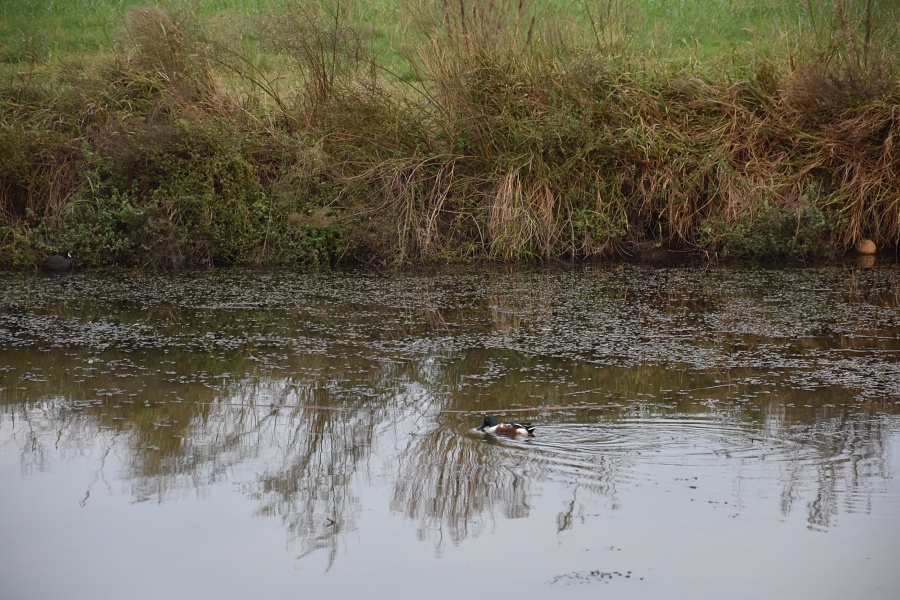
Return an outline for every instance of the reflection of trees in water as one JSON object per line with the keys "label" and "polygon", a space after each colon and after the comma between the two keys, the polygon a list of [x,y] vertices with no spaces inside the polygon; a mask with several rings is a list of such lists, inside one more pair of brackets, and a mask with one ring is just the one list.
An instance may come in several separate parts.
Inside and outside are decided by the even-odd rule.
{"label": "reflection of trees in water", "polygon": [[[164,502],[179,494],[198,493],[222,479],[254,468],[259,470],[242,488],[259,503],[256,515],[279,518],[302,557],[322,551],[332,565],[345,534],[353,530],[364,500],[359,494],[360,479],[370,475],[370,460],[379,433],[399,426],[395,438],[406,446],[388,450],[390,475],[395,477],[390,508],[418,523],[418,536],[438,547],[481,535],[495,518],[527,518],[534,488],[555,480],[571,491],[571,499],[556,516],[558,531],[569,530],[601,497],[617,503],[616,482],[628,477],[634,462],[627,448],[618,448],[587,425],[555,431],[552,448],[539,439],[527,444],[504,441],[492,445],[464,432],[469,418],[436,414],[447,401],[435,398],[434,391],[449,374],[433,363],[379,363],[349,371],[321,363],[313,370],[323,377],[261,378],[241,381],[207,393],[218,400],[203,402],[127,402],[119,396],[109,401],[83,402],[57,398],[4,408],[4,419],[15,419],[23,471],[39,471],[61,456],[91,456],[97,470],[82,501],[89,502],[92,487],[114,481],[104,471],[110,455],[128,468],[125,480],[134,499]],[[810,391],[762,403],[735,404],[719,413],[728,424],[761,424],[739,434],[767,439],[761,451],[758,441],[740,453],[748,458],[775,458],[782,473],[781,511],[786,517],[804,501],[810,528],[829,528],[839,513],[866,511],[888,475],[888,438],[896,427],[896,419],[842,409],[803,408]],[[613,423],[631,409],[592,418]],[[418,435],[404,435],[414,421]]]}
{"label": "reflection of trees in water", "polygon": [[[273,379],[232,390],[229,401],[236,406],[232,410],[245,421],[232,431],[253,448],[262,466],[254,481],[246,485],[247,494],[260,503],[256,515],[281,519],[291,541],[300,544],[300,559],[320,550],[326,552],[329,569],[338,554],[340,535],[353,530],[361,505],[354,479],[362,471],[365,475],[376,430],[387,418],[391,403],[353,374],[344,374],[341,379],[329,381],[293,379]],[[258,409],[267,414],[260,419],[253,416]]]}
{"label": "reflection of trees in water", "polygon": [[831,527],[841,508],[847,512],[868,512],[878,485],[890,476],[888,439],[896,425],[888,419],[864,413],[845,413],[816,420],[813,424],[791,422],[784,419],[783,406],[767,414],[764,423],[764,433],[784,447],[787,460],[782,461],[783,467],[780,508],[783,515],[788,516],[798,501],[805,497],[813,496],[806,504],[808,527],[821,529]]}
{"label": "reflection of trees in water", "polygon": [[256,514],[281,518],[291,540],[297,540],[301,545],[301,557],[322,549],[327,550],[329,566],[333,563],[338,548],[337,535],[352,529],[360,506],[359,498],[354,494],[353,477],[368,454],[374,429],[380,419],[371,411],[342,411],[304,410],[300,407],[289,410],[286,426],[272,441],[270,450],[279,454],[267,462],[268,468],[258,475],[250,495],[261,503]]}
{"label": "reflection of trees in water", "polygon": [[[218,389],[202,388],[195,402],[164,401],[118,393],[90,401],[58,397],[30,403],[5,405],[3,419],[15,421],[23,471],[40,471],[57,457],[92,456],[96,472],[81,502],[89,502],[92,487],[114,481],[104,471],[111,455],[126,466],[128,491],[137,500],[166,501],[179,494],[200,493],[215,482],[259,464],[259,473],[242,488],[258,503],[257,515],[279,518],[302,557],[322,551],[332,565],[345,533],[353,530],[364,499],[359,494],[359,478],[367,476],[376,434],[400,423],[426,425],[419,435],[397,437],[409,443],[390,454],[390,473],[396,476],[389,508],[418,523],[418,536],[440,547],[482,534],[494,518],[527,518],[531,496],[542,482],[558,481],[571,490],[571,501],[556,515],[558,531],[570,530],[596,498],[614,499],[617,480],[627,476],[631,465],[626,448],[616,455],[590,449],[597,433],[586,427],[556,431],[557,448],[504,442],[494,445],[461,433],[466,427],[435,413],[449,400],[435,400],[435,391],[467,370],[431,362],[378,362],[348,370],[325,359],[308,367],[310,377],[246,379]],[[838,513],[866,511],[889,473],[887,439],[896,428],[895,417],[877,417],[877,410],[852,412],[848,407],[823,408],[822,392],[816,392],[819,403],[808,408],[813,392],[780,393],[778,401],[731,404],[733,411],[720,413],[728,423],[760,424],[766,454],[779,460],[782,476],[780,510],[786,517],[804,501],[809,528],[832,528]],[[511,405],[515,398],[498,395],[498,402]],[[594,418],[616,422],[616,413]],[[404,393],[412,387],[420,389],[419,395]],[[460,404],[460,396],[451,393],[455,406]]]}
{"label": "reflection of trees in water", "polygon": [[447,539],[454,544],[482,532],[486,518],[492,518],[496,510],[506,518],[522,518],[528,515],[528,502],[533,475],[530,471],[525,453],[485,444],[473,436],[462,436],[457,432],[438,428],[417,438],[399,455],[397,477],[390,508],[419,523],[418,534],[420,540],[431,539],[439,549]]}
{"label": "reflection of trees in water", "polygon": [[572,500],[557,516],[558,532],[571,529],[576,520],[584,515],[586,508],[601,499],[615,503],[616,479],[634,461],[624,455],[606,456],[591,436],[591,427],[578,427],[575,432],[555,431],[553,444],[530,439],[518,441],[460,432],[458,427],[446,427],[439,416],[437,423],[427,434],[415,437],[400,453],[397,460],[397,476],[390,508],[418,523],[418,539],[432,541],[439,553],[446,542],[454,544],[481,534],[487,525],[498,517],[510,519],[525,518],[530,515],[532,495],[551,479],[572,491]]}
{"label": "reflection of trees in water", "polygon": [[601,500],[606,500],[610,509],[618,508],[616,481],[633,467],[633,460],[624,455],[604,455],[598,451],[581,455],[566,453],[556,456],[545,453],[542,457],[542,468],[551,476],[561,481],[571,493],[571,499],[567,500],[563,508],[556,516],[557,533],[572,530],[576,522],[583,521],[589,507],[596,504]]}
{"label": "reflection of trees in water", "polygon": [[271,379],[242,391],[232,390],[231,401],[239,405],[262,401],[271,404],[271,414],[278,416],[265,428],[254,431],[255,446],[265,448],[261,461],[266,466],[249,486],[249,496],[259,501],[258,515],[279,518],[287,530],[289,539],[300,544],[300,559],[321,550],[327,554],[328,568],[334,563],[343,535],[354,529],[363,502],[358,493],[360,479],[370,475],[370,460],[379,435],[404,424],[419,421],[422,414],[432,409],[434,401],[430,386],[423,386],[418,382],[435,376],[435,364],[383,360],[357,363],[352,369],[341,360],[323,358],[314,377],[306,378]]}
{"label": "reflection of trees in water", "polygon": [[889,431],[887,423],[880,419],[847,417],[820,424],[826,431],[814,437],[820,459],[816,464],[818,473],[814,480],[818,485],[815,499],[808,504],[810,527],[830,527],[839,510],[839,502],[843,497],[843,509],[848,512],[869,512],[877,483],[890,476],[890,469],[887,459],[887,451]]}
{"label": "reflection of trees in water", "polygon": [[3,406],[2,417],[9,422],[6,426],[12,441],[18,442],[21,447],[20,462],[22,473],[28,475],[47,470],[52,461],[61,455],[74,456],[89,452],[95,446],[95,442],[90,438],[97,433],[97,423],[93,420],[84,420],[76,412],[60,409],[60,399],[48,399],[42,401],[20,405]]}

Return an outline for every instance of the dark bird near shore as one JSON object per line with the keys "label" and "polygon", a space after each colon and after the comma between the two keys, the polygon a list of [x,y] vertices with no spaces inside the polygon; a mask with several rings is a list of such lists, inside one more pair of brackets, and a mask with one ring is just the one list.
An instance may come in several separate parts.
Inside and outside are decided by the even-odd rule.
{"label": "dark bird near shore", "polygon": [[73,261],[71,252],[67,252],[50,255],[40,263],[40,270],[47,272],[56,272],[68,270],[71,266]]}

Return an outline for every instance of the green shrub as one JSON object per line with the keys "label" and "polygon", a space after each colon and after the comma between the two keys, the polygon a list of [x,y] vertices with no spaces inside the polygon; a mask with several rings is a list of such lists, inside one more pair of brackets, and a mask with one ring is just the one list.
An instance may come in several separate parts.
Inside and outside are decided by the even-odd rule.
{"label": "green shrub", "polygon": [[148,211],[138,207],[130,195],[114,191],[107,196],[80,199],[69,203],[60,219],[54,238],[55,245],[61,249],[73,250],[77,254],[79,266],[134,266],[142,264],[140,239],[147,237]]}
{"label": "green shrub", "polygon": [[23,269],[31,269],[36,265],[41,256],[37,248],[36,240],[38,235],[33,228],[21,225],[14,226],[0,225],[0,268]]}
{"label": "green shrub", "polygon": [[756,213],[744,216],[736,223],[730,226],[722,224],[705,228],[706,236],[703,243],[712,246],[721,245],[723,257],[744,258],[766,261],[790,259],[819,259],[827,257],[834,252],[829,239],[832,228],[827,215],[819,207],[807,206],[791,209],[766,204]]}

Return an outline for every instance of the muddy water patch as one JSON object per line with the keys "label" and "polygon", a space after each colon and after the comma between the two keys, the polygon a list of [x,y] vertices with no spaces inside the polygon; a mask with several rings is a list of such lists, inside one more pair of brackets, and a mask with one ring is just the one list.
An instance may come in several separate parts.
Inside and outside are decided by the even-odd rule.
{"label": "muddy water patch", "polygon": [[[224,271],[174,276],[73,274],[56,279],[5,276],[0,291],[0,504],[0,526],[12,543],[3,545],[0,576],[21,597],[229,597],[360,594],[377,588],[444,598],[495,585],[497,580],[521,580],[523,597],[594,597],[600,588],[624,597],[724,597],[739,589],[758,595],[821,596],[838,589],[875,598],[896,598],[900,500],[896,484],[899,442],[900,273],[893,269],[649,269],[629,267],[374,276],[358,273],[305,275],[280,272]],[[470,432],[487,415],[538,423],[536,438],[492,441]],[[105,582],[100,564],[115,567],[115,586]]]}

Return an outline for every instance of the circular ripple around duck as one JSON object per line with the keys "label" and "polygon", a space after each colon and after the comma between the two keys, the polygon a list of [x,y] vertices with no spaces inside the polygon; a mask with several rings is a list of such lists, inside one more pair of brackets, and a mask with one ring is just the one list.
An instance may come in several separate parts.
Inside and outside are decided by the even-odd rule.
{"label": "circular ripple around duck", "polygon": [[621,483],[636,480],[648,481],[659,478],[662,473],[675,474],[688,472],[693,476],[704,469],[717,470],[761,462],[812,465],[823,460],[820,455],[790,438],[767,436],[757,428],[692,416],[688,418],[660,419],[638,419],[614,423],[549,425],[539,428],[537,436],[527,445],[549,477],[587,477],[593,479],[614,479]]}

